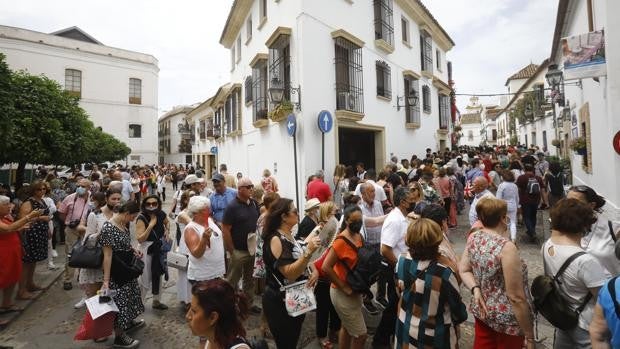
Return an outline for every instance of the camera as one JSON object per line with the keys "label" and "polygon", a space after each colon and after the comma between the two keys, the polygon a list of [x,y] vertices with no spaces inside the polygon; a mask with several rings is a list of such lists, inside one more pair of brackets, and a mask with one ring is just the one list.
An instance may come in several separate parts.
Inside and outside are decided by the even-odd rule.
{"label": "camera", "polygon": [[78,219],[74,220],[72,220],[68,223],[68,227],[72,229],[74,229],[80,224],[80,220]]}

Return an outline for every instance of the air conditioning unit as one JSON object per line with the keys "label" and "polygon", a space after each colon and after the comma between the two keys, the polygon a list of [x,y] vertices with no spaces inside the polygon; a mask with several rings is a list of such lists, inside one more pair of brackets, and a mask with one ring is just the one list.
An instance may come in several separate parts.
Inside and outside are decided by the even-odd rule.
{"label": "air conditioning unit", "polygon": [[358,105],[358,101],[357,97],[353,94],[349,92],[339,92],[338,95],[338,99],[337,103],[338,109],[356,110]]}

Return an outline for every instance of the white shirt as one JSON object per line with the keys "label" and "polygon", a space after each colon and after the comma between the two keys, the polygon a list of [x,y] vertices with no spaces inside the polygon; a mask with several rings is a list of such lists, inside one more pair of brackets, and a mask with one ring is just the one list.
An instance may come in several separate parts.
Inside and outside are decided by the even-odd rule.
{"label": "white shirt", "polygon": [[[216,278],[222,277],[225,272],[225,253],[222,233],[211,217],[209,219],[209,227],[213,232],[210,238],[210,247],[207,247],[202,257],[198,258],[194,257],[190,252],[189,256],[189,260],[187,276],[189,280],[200,281],[210,280]],[[188,223],[185,229],[193,228],[197,233],[200,240],[206,228],[192,221]]]}
{"label": "white shirt", "polygon": [[395,208],[387,216],[383,224],[381,234],[381,244],[392,248],[393,253],[397,260],[401,254],[408,252],[408,248],[405,242],[406,232],[407,234],[408,223],[407,218],[404,216],[399,208]]}
{"label": "white shirt", "polygon": [[[379,217],[384,215],[384,212],[382,208],[381,204],[378,200],[374,200],[371,208],[365,200],[361,200],[360,205],[361,210],[364,217]],[[381,234],[382,226],[369,227],[364,223],[366,234],[366,242],[369,244],[379,244]]]}
{"label": "white shirt", "polygon": [[477,202],[483,197],[485,196],[489,196],[493,197],[493,195],[489,190],[485,189],[484,191],[475,195],[473,200],[470,206],[469,215],[469,222],[471,227],[478,219],[476,209]]}
{"label": "white shirt", "polygon": [[[608,222],[608,220],[600,216],[599,216],[596,222],[591,226],[591,231],[582,238],[581,244],[585,251],[587,252],[597,259],[602,266],[614,276],[620,275],[620,262],[615,255],[615,243],[612,238]],[[620,223],[616,222],[612,222],[612,229],[615,235],[620,230]]]}
{"label": "white shirt", "polygon": [[[602,286],[611,276],[599,263],[593,255],[585,254],[574,260],[566,269],[560,277],[561,282],[559,288],[571,309],[576,310],[582,303],[589,291],[589,288],[594,288]],[[547,275],[554,276],[565,261],[573,254],[583,250],[576,246],[561,245],[555,244],[549,239],[543,246],[543,250],[546,272]],[[593,296],[579,316],[578,323],[579,327],[587,331],[593,315],[593,309],[597,301]],[[554,256],[549,256],[549,247],[553,247]]]}
{"label": "white shirt", "polygon": [[[381,202],[387,200],[387,197],[383,188],[376,183],[375,181],[371,180],[367,180],[366,183],[372,183],[375,188],[375,199]],[[365,183],[361,183],[356,186],[356,188],[354,194],[360,197],[361,197],[361,185]]]}

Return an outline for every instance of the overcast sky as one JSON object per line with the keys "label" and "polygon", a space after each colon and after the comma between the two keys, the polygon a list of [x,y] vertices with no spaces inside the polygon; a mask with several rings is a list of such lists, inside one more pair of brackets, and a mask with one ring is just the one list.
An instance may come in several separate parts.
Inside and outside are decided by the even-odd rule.
{"label": "overcast sky", "polygon": [[[106,45],[152,54],[159,60],[159,102],[160,114],[176,105],[189,104],[202,101],[214,94],[219,86],[227,82],[229,75],[229,53],[218,43],[232,0],[194,0],[164,1],[160,0],[104,1],[64,0],[48,1],[26,0],[0,0],[0,24],[24,28],[48,33],[76,25]],[[422,0],[457,44],[448,54],[448,59],[452,61],[457,93],[504,93],[506,78],[531,62],[539,63],[550,54],[558,0]],[[469,97],[459,97],[458,104],[462,111]],[[499,99],[487,98],[484,103],[495,103]]]}

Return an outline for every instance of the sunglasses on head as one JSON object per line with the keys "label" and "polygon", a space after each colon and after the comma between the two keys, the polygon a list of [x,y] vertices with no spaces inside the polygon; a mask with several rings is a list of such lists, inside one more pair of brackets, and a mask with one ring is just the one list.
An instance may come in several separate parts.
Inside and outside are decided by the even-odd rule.
{"label": "sunglasses on head", "polygon": [[590,189],[590,188],[584,185],[576,185],[578,186],[574,186],[570,187],[569,191],[574,191],[582,193],[587,193]]}
{"label": "sunglasses on head", "polygon": [[242,187],[249,189],[253,189],[254,187],[254,185],[248,185],[246,186],[242,186],[239,188],[244,188]]}

